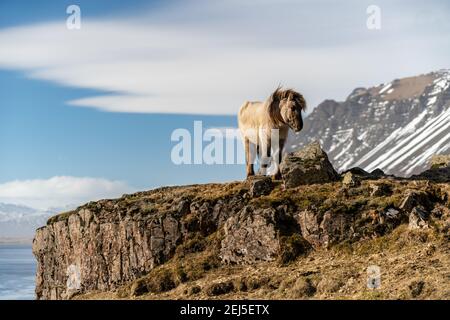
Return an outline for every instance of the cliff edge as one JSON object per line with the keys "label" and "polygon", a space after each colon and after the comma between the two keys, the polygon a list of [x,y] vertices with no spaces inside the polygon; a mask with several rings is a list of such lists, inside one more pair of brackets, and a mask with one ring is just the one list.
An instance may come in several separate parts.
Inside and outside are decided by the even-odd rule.
{"label": "cliff edge", "polygon": [[[169,187],[124,196],[118,199],[91,202],[76,209],[50,218],[45,226],[37,230],[33,245],[33,252],[37,260],[36,299],[141,299],[182,298],[188,299],[221,298],[264,298],[268,299],[327,298],[450,298],[449,274],[450,202],[450,174],[446,165],[428,170],[425,174],[406,179],[385,175],[380,169],[370,173],[356,167],[340,175],[335,172],[324,153],[316,143],[299,152],[289,155],[283,165],[285,181],[274,181],[265,177],[256,177],[243,182]],[[370,275],[374,267],[379,275]]]}

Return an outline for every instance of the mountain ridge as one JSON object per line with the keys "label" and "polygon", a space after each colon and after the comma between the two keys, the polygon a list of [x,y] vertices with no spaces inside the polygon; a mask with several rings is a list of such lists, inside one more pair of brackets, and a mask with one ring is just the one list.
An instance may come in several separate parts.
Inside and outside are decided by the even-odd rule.
{"label": "mountain ridge", "polygon": [[10,243],[15,241],[22,242],[26,239],[30,239],[30,242],[37,228],[45,224],[48,218],[60,212],[73,208],[73,206],[69,206],[62,208],[49,208],[44,210],[38,209],[23,205],[0,202],[0,242],[6,242]]}
{"label": "mountain ridge", "polygon": [[334,166],[341,172],[351,167],[358,166],[369,171],[379,168],[388,173],[400,176],[408,176],[419,173],[427,168],[429,160],[433,154],[450,152],[450,70],[443,69],[438,71],[413,77],[398,79],[370,88],[355,88],[345,101],[326,100],[320,104],[306,117],[304,129],[299,133],[290,137],[289,152],[302,147],[315,140],[319,140]]}

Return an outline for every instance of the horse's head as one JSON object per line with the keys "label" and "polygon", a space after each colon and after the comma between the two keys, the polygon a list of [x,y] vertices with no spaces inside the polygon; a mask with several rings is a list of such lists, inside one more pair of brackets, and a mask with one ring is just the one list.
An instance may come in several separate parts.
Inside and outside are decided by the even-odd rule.
{"label": "horse's head", "polygon": [[290,128],[296,132],[298,132],[303,129],[303,124],[302,113],[306,108],[306,103],[305,99],[301,94],[290,89],[283,90],[279,86],[275,91],[270,97],[268,101],[269,109],[270,116],[275,123],[282,124],[287,124]]}
{"label": "horse's head", "polygon": [[281,120],[286,124],[293,130],[297,132],[301,131],[303,127],[302,113],[306,108],[306,103],[304,98],[301,94],[290,89],[281,91],[279,87],[272,96],[273,101],[276,101],[278,105],[279,115],[281,116]]}
{"label": "horse's head", "polygon": [[[283,120],[290,128],[296,132],[301,131],[303,127],[303,123],[301,111],[303,110],[302,104],[297,99],[293,99],[291,95],[289,97],[281,100],[279,105],[280,111],[281,116]],[[304,101],[302,96],[301,99]]]}

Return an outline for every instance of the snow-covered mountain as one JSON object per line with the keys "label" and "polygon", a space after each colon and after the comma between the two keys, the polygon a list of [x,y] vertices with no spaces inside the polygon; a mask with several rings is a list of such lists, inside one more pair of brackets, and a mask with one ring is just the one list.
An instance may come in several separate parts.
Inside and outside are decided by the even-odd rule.
{"label": "snow-covered mountain", "polygon": [[430,157],[434,154],[445,154],[450,152],[450,70],[440,70],[440,71],[408,78],[399,79],[371,88],[356,88],[343,103],[332,100],[327,100],[320,104],[305,120],[305,128],[298,134],[292,136],[289,152],[315,140],[319,140],[335,166],[341,171],[356,166],[369,171],[379,168],[388,173],[405,176],[419,173],[427,168]]}
{"label": "snow-covered mountain", "polygon": [[47,219],[51,216],[59,212],[64,211],[64,209],[58,208],[52,208],[45,210],[40,210],[20,205],[0,203],[0,240],[8,238],[27,238],[31,239],[34,235],[36,229],[46,224]]}

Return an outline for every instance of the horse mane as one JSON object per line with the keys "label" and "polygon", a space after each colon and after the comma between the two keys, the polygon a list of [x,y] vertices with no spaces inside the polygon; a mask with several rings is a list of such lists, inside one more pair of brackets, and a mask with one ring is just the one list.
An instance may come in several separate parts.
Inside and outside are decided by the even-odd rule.
{"label": "horse mane", "polygon": [[275,124],[282,124],[283,122],[281,117],[279,105],[280,101],[287,98],[287,99],[295,101],[295,105],[303,111],[305,111],[307,106],[303,95],[297,92],[292,89],[287,89],[283,90],[281,86],[278,86],[277,88],[271,95],[267,101],[268,110],[271,121]]}

